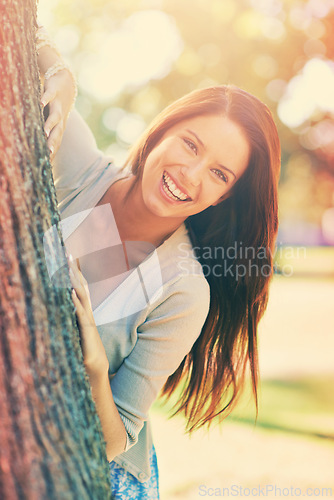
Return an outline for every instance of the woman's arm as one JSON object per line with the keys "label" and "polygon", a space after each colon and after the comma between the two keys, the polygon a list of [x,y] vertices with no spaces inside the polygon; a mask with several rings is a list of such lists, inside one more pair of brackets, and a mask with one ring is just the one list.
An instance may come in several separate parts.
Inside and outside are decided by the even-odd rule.
{"label": "woman's arm", "polygon": [[113,399],[108,373],[108,368],[99,374],[98,375],[94,369],[92,374],[86,366],[86,370],[89,377],[93,398],[95,403],[98,415],[100,419],[106,445],[106,451],[108,462],[112,461],[115,457],[125,451],[127,436],[125,428]]}
{"label": "woman's arm", "polygon": [[100,419],[106,445],[106,452],[108,461],[111,461],[125,450],[127,440],[127,436],[125,428],[113,399],[108,373],[109,365],[105,350],[95,324],[89,295],[88,284],[70,256],[69,263],[71,280],[74,288],[72,295],[80,328],[81,343],[84,360],[84,364],[88,375],[93,397],[98,415]]}

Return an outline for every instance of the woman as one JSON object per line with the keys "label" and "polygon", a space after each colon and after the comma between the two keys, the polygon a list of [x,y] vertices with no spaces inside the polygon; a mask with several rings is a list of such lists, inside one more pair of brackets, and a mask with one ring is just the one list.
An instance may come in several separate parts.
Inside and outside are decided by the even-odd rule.
{"label": "woman", "polygon": [[[250,365],[254,395],[256,401],[258,373],[256,338],[257,326],[267,304],[269,283],[272,273],[272,256],[277,230],[277,187],[280,164],[280,151],[277,131],[268,108],[253,96],[233,86],[219,86],[195,91],[172,104],[159,115],[133,148],[123,170],[117,170],[110,160],[98,151],[89,129],[75,112],[71,113],[61,145],[53,163],[59,208],[63,221],[67,249],[74,255],[70,262],[74,301],[82,342],[84,361],[104,434],[115,498],[158,498],[158,471],[147,411],[161,390],[167,397],[182,383],[182,390],[176,411],[185,413],[188,432],[211,423],[214,417],[224,418],[235,404],[243,386],[246,366]],[[50,113],[45,125],[52,156],[56,152],[63,131],[70,99],[66,97],[72,84],[68,72],[57,63],[57,55],[50,46],[44,45],[38,54],[41,71],[53,65],[57,70],[48,74],[42,102],[50,105]]]}

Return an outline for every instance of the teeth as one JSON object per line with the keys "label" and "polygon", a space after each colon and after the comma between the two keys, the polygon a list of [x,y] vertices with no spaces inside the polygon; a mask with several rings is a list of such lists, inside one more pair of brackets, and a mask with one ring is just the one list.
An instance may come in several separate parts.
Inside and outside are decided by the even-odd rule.
{"label": "teeth", "polygon": [[165,173],[164,172],[163,177],[165,184],[167,184],[169,190],[176,198],[182,200],[180,201],[185,201],[188,197],[186,194],[180,191],[170,177]]}
{"label": "teeth", "polygon": [[172,192],[178,197],[182,197],[185,195],[178,189],[176,189],[176,190]]}
{"label": "teeth", "polygon": [[177,189],[176,186],[172,180],[166,175],[165,177],[168,185],[173,191]]}

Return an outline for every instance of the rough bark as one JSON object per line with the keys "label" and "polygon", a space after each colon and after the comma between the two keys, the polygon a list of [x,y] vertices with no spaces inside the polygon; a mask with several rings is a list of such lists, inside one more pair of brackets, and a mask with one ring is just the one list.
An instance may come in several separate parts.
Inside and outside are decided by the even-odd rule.
{"label": "rough bark", "polygon": [[39,81],[34,40],[36,7],[34,0],[0,0],[0,250],[0,499],[107,499],[111,497],[108,476],[108,467],[100,424],[95,410],[83,364],[75,315],[71,299],[66,266],[57,278],[58,287],[50,280],[43,248],[43,236],[48,229],[59,222],[55,192],[39,103]]}

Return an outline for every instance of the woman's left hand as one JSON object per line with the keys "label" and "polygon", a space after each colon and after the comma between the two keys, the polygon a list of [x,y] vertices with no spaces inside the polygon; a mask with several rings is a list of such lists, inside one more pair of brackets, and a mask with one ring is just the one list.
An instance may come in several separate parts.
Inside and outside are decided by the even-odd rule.
{"label": "woman's left hand", "polygon": [[109,364],[104,347],[97,329],[94,318],[92,308],[89,291],[88,284],[78,267],[75,261],[71,255],[69,258],[70,276],[73,288],[72,295],[73,302],[76,309],[76,313],[78,321],[81,339],[81,343],[84,360],[84,364],[89,377],[94,377],[105,376],[109,368]]}
{"label": "woman's left hand", "polygon": [[42,107],[49,105],[49,113],[44,126],[48,144],[50,151],[50,158],[52,161],[60,146],[69,113],[73,105],[76,93],[76,89],[73,78],[70,72],[66,67],[56,73],[44,82],[44,92],[41,98]]}

